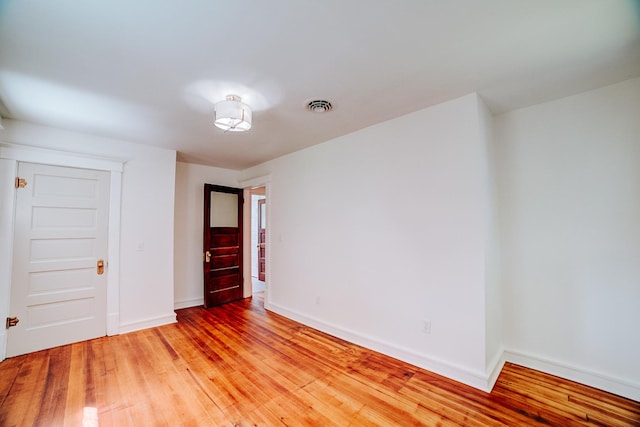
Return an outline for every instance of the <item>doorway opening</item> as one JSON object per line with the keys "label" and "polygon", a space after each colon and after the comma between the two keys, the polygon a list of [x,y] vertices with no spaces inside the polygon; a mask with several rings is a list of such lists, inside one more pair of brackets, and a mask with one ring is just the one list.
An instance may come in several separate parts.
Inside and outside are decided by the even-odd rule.
{"label": "doorway opening", "polygon": [[251,199],[251,267],[252,295],[264,293],[266,277],[266,188],[262,186],[250,189]]}

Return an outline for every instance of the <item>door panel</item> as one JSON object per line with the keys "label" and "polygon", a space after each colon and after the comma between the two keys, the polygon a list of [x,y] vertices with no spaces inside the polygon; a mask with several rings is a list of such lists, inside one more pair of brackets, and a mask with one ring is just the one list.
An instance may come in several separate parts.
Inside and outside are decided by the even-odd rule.
{"label": "door panel", "polygon": [[221,269],[228,268],[237,267],[239,263],[238,254],[224,255],[213,255],[211,261],[211,265],[212,269]]}
{"label": "door panel", "polygon": [[261,281],[265,281],[266,273],[266,206],[265,199],[258,200],[258,279]]}
{"label": "door panel", "polygon": [[225,250],[230,250],[238,246],[239,243],[238,228],[226,227],[211,227],[211,236],[213,249],[216,249],[218,253]]}
{"label": "door panel", "polygon": [[19,317],[19,323],[7,331],[7,356],[13,356],[106,335],[106,273],[99,275],[96,267],[98,259],[106,260],[107,247],[109,193],[109,172],[20,163],[18,169],[19,176],[26,179],[27,187],[16,189],[16,213],[10,307],[10,315]]}
{"label": "door panel", "polygon": [[243,190],[241,189],[204,184],[204,224],[203,247],[205,255],[203,264],[204,284],[204,304],[206,308],[243,298],[242,255],[242,224]]}

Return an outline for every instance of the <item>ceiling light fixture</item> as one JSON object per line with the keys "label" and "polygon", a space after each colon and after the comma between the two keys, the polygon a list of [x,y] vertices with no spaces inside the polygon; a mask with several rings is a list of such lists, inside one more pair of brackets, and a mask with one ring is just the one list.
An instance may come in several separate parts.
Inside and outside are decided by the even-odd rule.
{"label": "ceiling light fixture", "polygon": [[246,131],[250,129],[252,125],[252,113],[251,109],[248,105],[241,102],[241,98],[236,95],[228,95],[225,101],[218,102],[215,106],[215,126],[225,131],[235,132]]}

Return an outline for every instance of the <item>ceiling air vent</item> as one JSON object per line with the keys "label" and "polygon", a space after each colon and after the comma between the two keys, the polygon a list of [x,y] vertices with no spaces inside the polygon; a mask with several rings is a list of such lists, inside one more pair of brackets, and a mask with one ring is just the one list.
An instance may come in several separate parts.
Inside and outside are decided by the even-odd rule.
{"label": "ceiling air vent", "polygon": [[306,108],[310,111],[316,113],[325,113],[331,111],[333,107],[331,103],[329,101],[323,100],[313,100],[309,102],[308,101]]}

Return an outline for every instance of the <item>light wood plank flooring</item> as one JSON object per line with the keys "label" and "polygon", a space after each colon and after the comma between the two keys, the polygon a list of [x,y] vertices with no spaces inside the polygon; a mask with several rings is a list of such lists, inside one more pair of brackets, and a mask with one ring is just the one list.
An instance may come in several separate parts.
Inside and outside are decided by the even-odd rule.
{"label": "light wood plank flooring", "polygon": [[640,425],[640,403],[511,364],[506,365],[492,393],[488,394],[319,332],[264,310],[260,294],[252,298],[213,309],[193,308],[179,310],[177,324],[74,344],[10,359],[0,363],[0,426],[83,426],[174,426],[278,426],[461,425],[465,426],[518,425],[592,425],[623,426]]}

